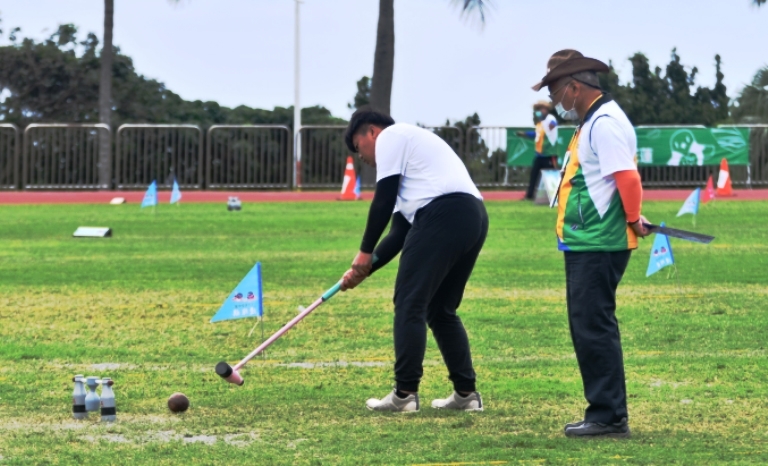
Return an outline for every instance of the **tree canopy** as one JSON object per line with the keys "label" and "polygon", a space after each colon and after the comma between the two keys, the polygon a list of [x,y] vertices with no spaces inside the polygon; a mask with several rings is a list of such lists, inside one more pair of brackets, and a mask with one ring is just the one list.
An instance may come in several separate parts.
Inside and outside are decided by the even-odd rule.
{"label": "tree canopy", "polygon": [[357,83],[357,92],[353,98],[353,102],[348,104],[348,108],[352,109],[356,109],[360,108],[364,106],[370,105],[371,81],[369,77],[363,76]]}
{"label": "tree canopy", "polygon": [[[100,63],[97,36],[91,33],[81,42],[77,42],[77,27],[66,23],[47,39],[38,43],[28,38],[18,41],[18,28],[12,29],[11,45],[0,47],[0,90],[5,98],[0,104],[0,121],[14,123],[23,126],[35,122],[98,122],[98,108]],[[204,125],[219,124],[279,124],[293,126],[293,107],[276,107],[273,111],[240,106],[232,109],[211,101],[187,101],[167,88],[163,83],[137,74],[131,58],[123,54],[116,46],[112,68],[113,81],[112,98],[112,121],[115,126],[125,123],[192,123]],[[324,107],[317,106],[302,109],[303,124],[344,124],[345,120],[335,117]]]}
{"label": "tree canopy", "polygon": [[733,120],[737,123],[751,124],[768,123],[768,65],[758,71],[750,84],[744,87],[740,94],[735,100],[731,109]]}
{"label": "tree canopy", "polygon": [[716,82],[712,88],[695,85],[698,69],[694,67],[688,69],[683,65],[677,52],[673,48],[670,60],[664,71],[658,66],[652,70],[648,59],[643,53],[636,53],[629,60],[632,65],[632,81],[621,85],[611,62],[611,72],[601,76],[601,86],[612,94],[634,125],[683,124],[701,124],[709,126],[727,121],[729,117],[728,98],[723,80],[724,76],[721,69],[721,57],[715,54]]}
{"label": "tree canopy", "polygon": [[[0,47],[0,109],[0,121],[16,123],[21,126],[34,122],[98,122],[99,72],[99,39],[91,33],[80,43],[77,39],[78,28],[71,24],[63,24],[46,40],[19,39],[19,28],[8,30],[12,45]],[[745,88],[730,108],[719,54],[715,55],[716,83],[710,88],[696,85],[698,68],[685,66],[674,48],[669,62],[663,70],[658,66],[653,68],[645,54],[637,53],[628,59],[632,65],[632,80],[623,84],[614,70],[602,77],[602,86],[613,94],[635,125],[672,124],[696,124],[713,125],[731,120],[738,122],[764,122],[768,120],[768,67],[758,72],[751,85]],[[167,88],[162,82],[140,75],[135,69],[131,58],[125,55],[116,47],[112,69],[113,81],[112,102],[114,126],[130,122],[153,123],[237,124],[275,124],[292,125],[292,107],[277,107],[272,110],[258,109],[242,106],[228,108],[211,101],[187,101]],[[334,116],[325,107],[318,106],[301,109],[303,124],[345,124],[345,120]],[[371,80],[364,77],[358,81],[352,109],[370,103]]]}

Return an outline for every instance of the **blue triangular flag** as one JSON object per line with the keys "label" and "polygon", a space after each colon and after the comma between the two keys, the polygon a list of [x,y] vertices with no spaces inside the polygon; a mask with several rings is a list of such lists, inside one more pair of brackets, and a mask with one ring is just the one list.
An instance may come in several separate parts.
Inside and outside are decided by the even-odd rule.
{"label": "blue triangular flag", "polygon": [[[667,266],[674,264],[674,258],[669,238],[665,235],[656,233],[651,251],[649,263],[646,275],[647,277]],[[665,226],[663,221],[660,226]]]}
{"label": "blue triangular flag", "polygon": [[176,180],[177,179],[174,179],[171,196],[170,200],[170,204],[171,204],[175,203],[182,199],[182,195],[179,186]]}
{"label": "blue triangular flag", "polygon": [[256,264],[231,293],[218,311],[211,319],[211,323],[220,321],[252,317],[262,318],[263,314],[263,300],[261,270],[261,265],[258,261]]}
{"label": "blue triangular flag", "polygon": [[698,214],[700,196],[701,188],[698,188],[692,192],[685,201],[676,216],[679,217],[685,214],[690,213],[694,215]]}
{"label": "blue triangular flag", "polygon": [[354,191],[354,193],[357,198],[360,198],[361,196],[361,188],[360,177],[357,177],[355,186]]}
{"label": "blue triangular flag", "polygon": [[141,207],[153,206],[157,206],[157,186],[156,181],[153,181],[147,190],[145,194],[142,202]]}

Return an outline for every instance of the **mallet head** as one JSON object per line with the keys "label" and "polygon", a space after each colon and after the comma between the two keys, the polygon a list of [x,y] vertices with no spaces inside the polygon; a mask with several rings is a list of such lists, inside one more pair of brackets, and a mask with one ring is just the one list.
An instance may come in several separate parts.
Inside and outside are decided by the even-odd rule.
{"label": "mallet head", "polygon": [[217,364],[215,369],[217,374],[227,381],[234,384],[239,385],[243,385],[244,380],[237,371],[236,371],[226,362],[222,361]]}

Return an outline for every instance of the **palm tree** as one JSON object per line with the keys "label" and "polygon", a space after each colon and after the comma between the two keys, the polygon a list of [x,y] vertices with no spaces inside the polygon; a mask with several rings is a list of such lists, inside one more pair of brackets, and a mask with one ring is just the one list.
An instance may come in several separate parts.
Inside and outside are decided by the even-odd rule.
{"label": "palm tree", "polygon": [[731,108],[731,113],[733,118],[737,123],[756,124],[764,123],[768,122],[768,65],[758,71],[755,75],[751,84],[744,87],[740,94],[735,100],[735,104]]}
{"label": "palm tree", "polygon": [[[112,106],[111,99],[112,77],[112,67],[114,51],[113,46],[113,34],[114,0],[104,0],[104,27],[103,46],[101,54],[99,96],[99,121],[111,127],[111,114]],[[102,189],[110,189],[111,183],[112,163],[110,141],[106,138],[100,137],[99,144],[98,183]],[[171,3],[177,3],[181,0],[167,0]]]}
{"label": "palm tree", "polygon": [[[394,0],[379,0],[379,17],[377,31],[377,38],[374,59],[374,68],[371,82],[370,101],[371,106],[385,113],[390,114],[390,105],[394,66]],[[490,0],[452,0],[462,5],[462,12],[470,12],[474,10],[479,14],[481,21],[485,22],[485,8],[490,4]],[[767,0],[752,0],[761,2]]]}
{"label": "palm tree", "polygon": [[[112,85],[113,37],[114,0],[104,0],[105,9],[104,20],[104,29],[103,46],[101,54],[100,73],[99,102],[99,116],[100,122],[109,125],[111,124],[111,89]],[[111,156],[111,145],[108,137],[99,137],[98,185],[103,189],[109,189],[111,186],[111,175],[112,171]]]}

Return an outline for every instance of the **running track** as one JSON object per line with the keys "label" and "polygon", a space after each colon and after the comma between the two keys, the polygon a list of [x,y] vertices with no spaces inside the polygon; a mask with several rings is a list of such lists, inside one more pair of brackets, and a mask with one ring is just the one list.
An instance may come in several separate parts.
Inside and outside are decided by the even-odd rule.
{"label": "running track", "polygon": [[[124,197],[129,204],[141,203],[144,191],[86,191],[82,192],[62,191],[39,192],[29,191],[16,191],[12,192],[0,192],[0,204],[105,204],[115,197]],[[245,191],[237,192],[215,191],[183,191],[182,203],[220,202],[225,204],[229,196],[237,196],[242,202],[309,202],[336,201],[339,196],[339,192],[315,191],[302,192],[288,191]],[[667,200],[684,201],[692,190],[657,190],[645,189],[644,200]],[[753,190],[734,190],[734,197],[722,197],[717,200],[768,200],[768,189],[755,189]],[[487,191],[482,193],[486,201],[514,201],[522,199],[523,191]],[[160,191],[158,201],[166,204],[170,199],[170,191]],[[363,192],[363,200],[371,200],[373,192]]]}

